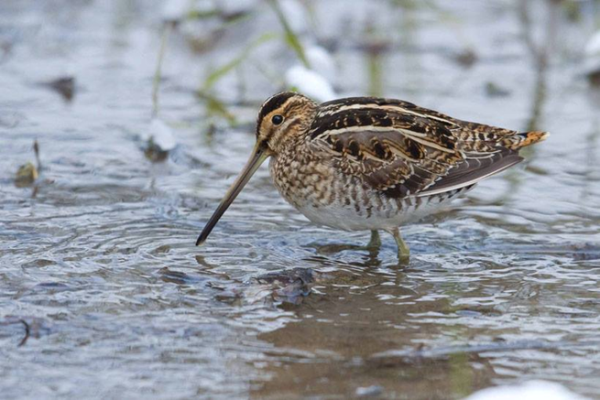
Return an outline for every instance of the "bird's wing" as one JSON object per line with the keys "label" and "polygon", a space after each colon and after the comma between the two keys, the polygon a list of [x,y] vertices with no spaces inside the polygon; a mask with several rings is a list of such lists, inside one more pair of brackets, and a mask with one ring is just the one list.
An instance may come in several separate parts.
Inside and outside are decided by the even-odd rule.
{"label": "bird's wing", "polygon": [[516,132],[493,127],[465,122],[402,101],[374,98],[351,98],[324,103],[320,106],[308,137],[311,149],[316,152],[324,152],[327,157],[340,172],[358,177],[374,189],[390,197],[425,196],[450,191],[474,184],[521,161],[517,151],[503,146],[503,141]]}

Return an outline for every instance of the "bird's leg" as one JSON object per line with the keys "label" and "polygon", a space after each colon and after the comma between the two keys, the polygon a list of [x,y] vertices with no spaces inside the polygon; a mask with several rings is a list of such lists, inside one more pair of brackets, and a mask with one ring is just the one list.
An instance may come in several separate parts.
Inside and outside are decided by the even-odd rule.
{"label": "bird's leg", "polygon": [[378,250],[381,246],[381,239],[379,234],[377,230],[371,230],[371,237],[369,242],[367,245],[367,249],[370,250]]}
{"label": "bird's leg", "polygon": [[399,228],[394,228],[387,231],[392,234],[396,242],[398,250],[398,257],[400,261],[408,261],[410,255],[410,251],[408,245],[404,241],[400,233]]}
{"label": "bird's leg", "polygon": [[366,246],[349,245],[341,244],[319,245],[313,245],[320,253],[329,254],[336,253],[347,250],[367,250],[372,257],[377,255],[380,249],[381,245],[381,239],[379,234],[377,230],[371,230],[371,236],[370,240]]}

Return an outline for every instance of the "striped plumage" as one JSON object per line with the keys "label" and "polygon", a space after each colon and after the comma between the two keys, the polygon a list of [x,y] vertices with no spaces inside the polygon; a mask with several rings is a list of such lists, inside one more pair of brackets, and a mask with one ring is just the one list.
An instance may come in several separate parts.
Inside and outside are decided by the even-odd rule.
{"label": "striped plumage", "polygon": [[220,217],[253,173],[266,158],[272,156],[270,168],[274,183],[284,198],[313,222],[344,230],[386,230],[393,234],[398,244],[400,257],[406,256],[408,249],[400,237],[398,227],[433,212],[448,200],[468,190],[481,180],[508,168],[523,160],[518,149],[542,140],[548,135],[544,132],[518,132],[459,120],[400,100],[365,97],[340,99],[318,105],[304,95],[285,91],[270,98],[262,105],[257,122],[257,143],[250,161],[213,216],[198,239],[198,244],[204,241]]}

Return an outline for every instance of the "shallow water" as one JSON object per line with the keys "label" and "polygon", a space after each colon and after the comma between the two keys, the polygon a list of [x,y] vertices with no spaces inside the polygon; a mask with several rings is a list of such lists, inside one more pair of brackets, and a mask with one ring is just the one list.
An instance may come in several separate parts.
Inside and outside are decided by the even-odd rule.
{"label": "shallow water", "polygon": [[[360,396],[436,399],[461,398],[481,388],[539,378],[558,382],[589,398],[600,398],[600,97],[581,74],[581,51],[600,14],[598,2],[579,2],[580,17],[572,21],[568,7],[528,1],[529,24],[521,4],[513,1],[428,2],[433,6],[416,6],[411,2],[378,2],[314,1],[304,40],[315,39],[333,49],[339,71],[337,86],[341,96],[367,93],[378,88],[377,76],[368,77],[368,49],[378,44],[383,94],[403,98],[462,118],[519,129],[551,130],[550,140],[526,152],[527,163],[483,183],[448,210],[403,231],[413,253],[409,265],[398,265],[393,240],[385,235],[378,255],[359,248],[368,241],[369,233],[346,233],[313,226],[279,197],[264,167],[254,178],[216,228],[205,247],[194,247],[196,236],[251,151],[255,113],[264,98],[281,89],[281,75],[294,61],[294,54],[278,39],[253,50],[252,57],[213,89],[238,118],[238,126],[232,129],[194,94],[210,70],[241,54],[246,40],[280,28],[267,6],[250,4],[244,19],[223,29],[225,22],[214,18],[179,26],[169,35],[160,94],[160,117],[172,127],[178,144],[165,163],[152,163],[144,157],[142,136],[150,127],[152,83],[161,36],[160,1],[8,1],[0,3],[0,398],[84,397],[89,398],[292,397],[341,398]],[[36,184],[18,188],[13,181],[18,166],[34,159],[31,145],[36,138],[40,145],[42,169]],[[71,75],[76,82],[70,100],[47,83]],[[456,61],[471,50],[477,57],[471,66]]]}

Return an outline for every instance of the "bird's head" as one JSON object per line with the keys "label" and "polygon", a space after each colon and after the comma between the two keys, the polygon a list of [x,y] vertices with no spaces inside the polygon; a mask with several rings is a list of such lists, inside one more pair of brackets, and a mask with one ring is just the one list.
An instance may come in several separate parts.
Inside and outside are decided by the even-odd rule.
{"label": "bird's head", "polygon": [[256,144],[245,167],[224,197],[198,238],[196,245],[202,244],[206,239],[218,221],[246,184],[264,161],[271,156],[277,156],[285,146],[296,143],[297,139],[302,139],[309,129],[317,109],[317,104],[304,95],[292,92],[282,92],[271,97],[264,102],[258,114],[256,133]]}
{"label": "bird's head", "polygon": [[271,97],[264,102],[258,115],[256,133],[257,145],[270,155],[277,155],[282,149],[282,148],[295,139],[301,138],[309,129],[316,112],[317,104],[307,97],[301,94],[292,92],[282,92]]}

